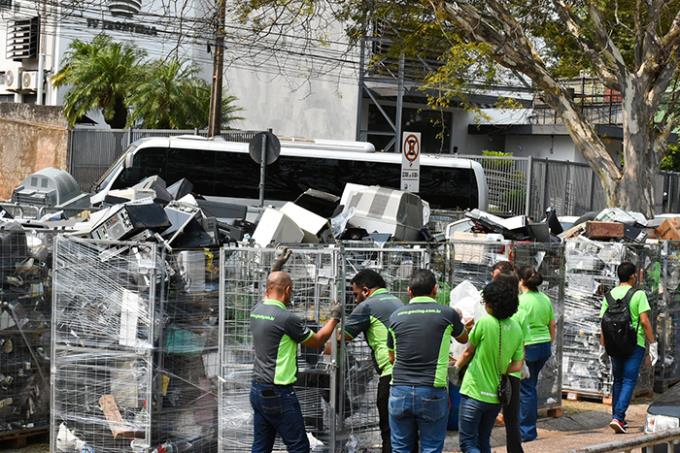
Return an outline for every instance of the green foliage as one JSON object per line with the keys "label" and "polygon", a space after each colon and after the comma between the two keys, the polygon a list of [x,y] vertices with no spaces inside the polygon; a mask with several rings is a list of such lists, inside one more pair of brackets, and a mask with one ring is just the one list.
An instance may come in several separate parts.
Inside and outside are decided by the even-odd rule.
{"label": "green foliage", "polygon": [[663,158],[660,166],[661,170],[670,171],[680,172],[680,145],[676,143],[668,145],[668,149],[666,154]]}
{"label": "green foliage", "polygon": [[[134,88],[127,100],[128,105],[133,109],[128,121],[129,125],[139,125],[144,128],[159,129],[172,129],[203,128],[208,125],[208,119],[210,99],[210,86],[204,81],[197,77],[199,70],[197,66],[185,62],[176,57],[166,61],[160,60],[146,65],[142,82]],[[236,99],[232,96],[227,96],[223,99],[222,118],[222,124],[226,126],[232,121],[239,118],[234,115],[238,109],[235,105]]]}
{"label": "green foliage", "polygon": [[72,85],[64,100],[64,111],[67,121],[72,126],[90,110],[102,109],[105,120],[114,128],[123,128],[127,120],[127,109],[125,98],[135,82],[141,78],[141,63],[146,53],[132,45],[114,42],[109,36],[100,34],[89,43],[78,40],[73,41],[63,60],[63,66],[52,78],[52,82],[55,87]]}
{"label": "green foliage", "polygon": [[[211,90],[208,83],[198,77],[199,68],[176,57],[165,60],[145,61],[145,53],[134,45],[115,42],[108,35],[100,34],[88,43],[78,40],[74,41],[67,52],[62,69],[51,78],[55,87],[72,85],[64,100],[64,113],[71,127],[90,110],[102,109],[105,120],[113,128],[139,125],[145,128],[176,129],[205,128],[208,124]],[[237,99],[233,96],[223,95],[222,112],[222,126],[226,127],[235,120],[240,119],[236,113],[241,110],[236,104]]]}

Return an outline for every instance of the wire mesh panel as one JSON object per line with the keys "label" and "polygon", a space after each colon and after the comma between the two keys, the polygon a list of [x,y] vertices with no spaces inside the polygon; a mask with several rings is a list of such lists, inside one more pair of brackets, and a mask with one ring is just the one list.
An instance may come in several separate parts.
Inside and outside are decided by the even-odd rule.
{"label": "wire mesh panel", "polygon": [[[385,280],[389,291],[407,304],[409,299],[407,290],[410,277],[414,269],[425,268],[433,270],[442,288],[438,295],[438,300],[447,306],[449,289],[446,262],[446,245],[414,244],[401,243],[380,245],[355,242],[346,242],[343,247],[341,256],[344,276],[346,314],[350,313],[356,306],[351,290],[350,280],[362,269],[371,269],[379,273]],[[378,427],[377,394],[379,376],[374,367],[370,349],[364,336],[355,339],[347,344],[347,359],[344,364],[346,385],[344,389],[348,400],[352,402],[353,414],[343,421],[346,434],[354,448],[367,448],[381,443]]]}
{"label": "wire mesh panel", "polygon": [[26,231],[20,226],[8,225],[0,229],[0,289],[2,296],[0,303],[0,437],[26,430],[49,429],[49,373],[51,294],[52,242],[55,236],[50,232]]}
{"label": "wire mesh panel", "polygon": [[540,291],[547,295],[551,300],[556,323],[556,331],[555,340],[552,345],[552,355],[539,374],[538,387],[538,407],[542,409],[551,409],[561,406],[562,392],[562,351],[564,295],[564,274],[565,270],[564,255],[564,248],[562,244],[533,243],[514,243],[512,249],[512,262],[519,269],[529,265],[537,270],[543,278],[543,284],[539,287]]}
{"label": "wire mesh panel", "polygon": [[680,242],[664,242],[662,246],[662,276],[659,302],[656,313],[656,332],[659,344],[659,360],[655,368],[655,391],[662,392],[680,380]]}
{"label": "wire mesh panel", "polygon": [[[566,268],[565,273],[565,288],[563,366],[563,390],[584,395],[603,397],[611,394],[612,379],[609,359],[599,341],[600,323],[599,315],[604,295],[618,284],[617,267],[622,261],[630,261],[642,270],[637,288],[645,291],[653,311],[657,305],[661,266],[658,246],[648,245],[593,241],[581,236],[567,241],[565,247]],[[653,369],[643,363],[636,391],[640,393],[651,391],[653,383]]]}
{"label": "wire mesh panel", "polygon": [[165,451],[188,451],[199,453],[213,452],[217,450],[217,396],[219,365],[219,250],[200,249],[179,251],[166,255],[168,281],[161,302],[159,321],[161,329],[158,340],[154,377],[154,408],[152,420],[154,446]]}
{"label": "wire mesh panel", "polygon": [[[222,287],[221,293],[220,336],[221,374],[219,396],[219,448],[221,452],[249,450],[253,440],[252,413],[249,398],[254,358],[253,340],[250,330],[250,311],[263,300],[266,278],[273,259],[274,250],[250,248],[227,249],[221,251]],[[334,451],[341,448],[342,440],[336,438],[336,433],[342,433],[342,421],[352,415],[352,402],[337,396],[344,394],[345,381],[339,378],[341,372],[329,355],[301,346],[298,350],[298,379],[294,387],[302,409],[307,432],[317,440],[315,451]],[[292,278],[294,291],[290,310],[304,320],[306,325],[316,330],[327,321],[332,302],[344,300],[339,279],[336,249],[295,249],[285,268]],[[286,448],[277,440],[278,448]]]}
{"label": "wire mesh panel", "polygon": [[160,266],[155,246],[151,244],[108,243],[59,237],[55,244],[52,331],[51,451],[71,452],[92,451],[107,453],[149,448],[151,444],[151,430],[153,361],[157,303],[157,289],[160,279]]}
{"label": "wire mesh panel", "polygon": [[466,280],[472,283],[477,289],[481,290],[485,284],[491,281],[491,270],[494,264],[500,261],[510,260],[511,241],[487,241],[483,239],[477,240],[459,240],[455,239],[450,242],[453,274],[452,272],[451,286],[455,286]]}

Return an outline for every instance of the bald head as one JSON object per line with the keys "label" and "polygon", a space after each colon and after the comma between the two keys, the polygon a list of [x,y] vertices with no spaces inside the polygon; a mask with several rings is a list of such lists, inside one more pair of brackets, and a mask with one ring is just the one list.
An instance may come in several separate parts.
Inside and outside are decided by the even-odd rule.
{"label": "bald head", "polygon": [[266,298],[275,299],[281,301],[285,304],[289,304],[292,293],[292,280],[290,276],[287,272],[277,271],[269,274],[266,284]]}

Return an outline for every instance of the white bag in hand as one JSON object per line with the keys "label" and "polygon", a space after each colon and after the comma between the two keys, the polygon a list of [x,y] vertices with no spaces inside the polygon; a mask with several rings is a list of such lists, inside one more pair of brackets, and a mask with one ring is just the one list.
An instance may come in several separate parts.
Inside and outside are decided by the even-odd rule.
{"label": "white bag in hand", "polygon": [[[480,318],[486,314],[484,307],[481,303],[482,299],[480,292],[470,281],[465,280],[451,290],[450,295],[450,307],[456,309],[462,313],[463,319],[474,319],[476,323]],[[452,341],[450,351],[453,356],[457,358],[464,352],[466,346],[455,341]]]}

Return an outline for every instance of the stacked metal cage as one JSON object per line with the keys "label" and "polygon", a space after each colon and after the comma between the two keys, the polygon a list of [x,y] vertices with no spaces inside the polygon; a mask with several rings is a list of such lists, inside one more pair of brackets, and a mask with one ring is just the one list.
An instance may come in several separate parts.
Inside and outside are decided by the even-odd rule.
{"label": "stacked metal cage", "polygon": [[[618,284],[617,267],[622,261],[630,261],[642,270],[639,288],[646,292],[653,312],[656,310],[661,272],[659,246],[652,245],[594,241],[583,237],[578,237],[565,242],[565,253],[566,263],[565,278],[563,376],[563,390],[577,396],[605,398],[611,395],[612,378],[609,359],[599,341],[600,323],[599,314],[605,294]],[[637,394],[651,392],[653,384],[653,371],[650,366],[643,364],[636,391]]]}
{"label": "stacked metal cage", "polygon": [[28,231],[17,225],[10,224],[0,228],[0,439],[6,436],[30,432],[47,431],[49,424],[49,374],[51,291],[52,244],[53,234],[48,232]]}
{"label": "stacked metal cage", "polygon": [[151,414],[153,410],[153,375],[155,327],[157,322],[158,288],[162,268],[154,244],[112,244],[58,237],[55,247],[52,352],[52,368],[51,451],[72,452],[88,451],[117,452],[151,447]]}
{"label": "stacked metal cage", "polygon": [[[241,452],[249,449],[253,440],[252,411],[249,400],[254,354],[250,324],[250,310],[263,300],[266,280],[274,255],[273,249],[239,248],[235,249],[223,249],[221,257],[222,282],[220,324],[221,376],[219,398],[219,451],[224,452]],[[316,451],[340,449],[347,440],[343,438],[342,420],[352,417],[354,407],[346,391],[347,383],[343,378],[343,365],[350,357],[338,361],[334,358],[350,351],[337,352],[336,342],[330,342],[334,349],[328,356],[317,350],[300,347],[298,356],[299,370],[295,390],[301,406],[307,431],[315,438]],[[339,281],[337,248],[309,248],[300,250],[295,249],[285,268],[294,282],[293,305],[288,308],[302,318],[306,324],[316,330],[329,319],[331,304],[336,301],[344,301],[343,288]]]}
{"label": "stacked metal cage", "polygon": [[674,384],[680,381],[680,242],[667,242],[663,243],[661,247],[662,255],[662,276],[660,288],[660,294],[656,314],[656,332],[659,345],[659,360],[655,368],[655,391],[662,392]]}
{"label": "stacked metal cage", "polygon": [[544,282],[540,289],[548,296],[553,304],[557,327],[556,340],[553,346],[553,355],[540,373],[538,385],[539,408],[543,410],[556,408],[561,406],[562,379],[561,372],[563,302],[564,250],[560,244],[548,244],[510,241],[490,242],[479,240],[452,240],[450,254],[453,262],[452,283],[453,287],[467,280],[480,290],[491,280],[493,266],[500,261],[509,261],[517,267],[532,266],[542,274]]}
{"label": "stacked metal cage", "polygon": [[176,251],[168,255],[151,243],[108,242],[58,238],[55,248],[54,291],[53,306],[51,451],[69,452],[188,451],[203,453],[217,451],[217,390],[219,285],[218,254],[208,250]]}
{"label": "stacked metal cage", "polygon": [[219,361],[219,250],[198,249],[178,251],[166,255],[166,283],[160,300],[159,321],[160,331],[157,342],[154,369],[154,410],[152,416],[152,436],[154,449],[180,452],[209,453],[217,450],[217,400]]}

